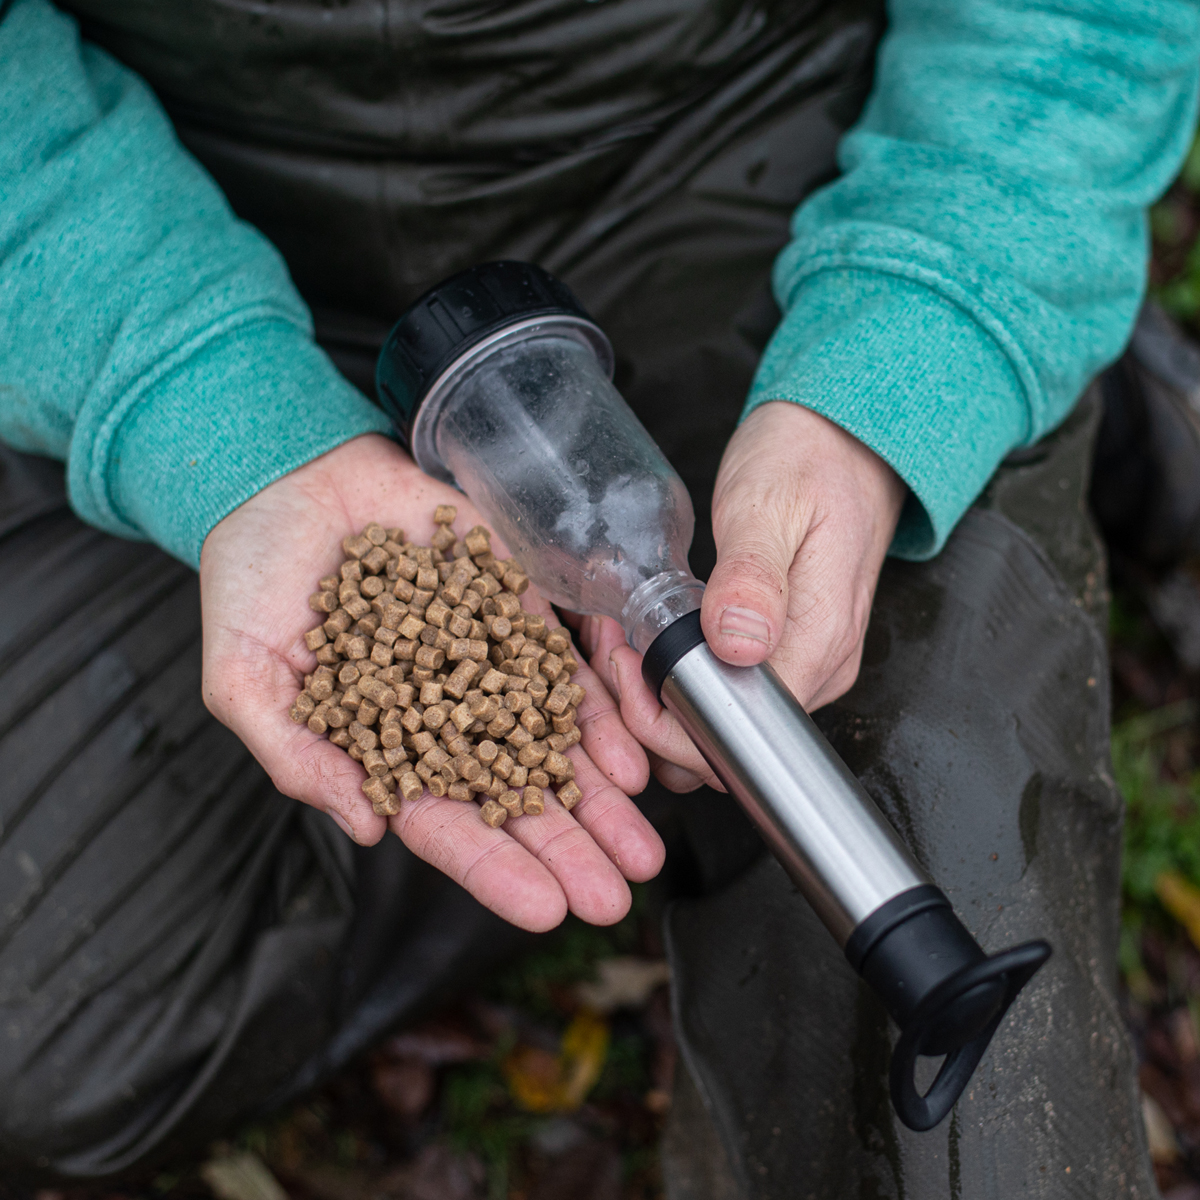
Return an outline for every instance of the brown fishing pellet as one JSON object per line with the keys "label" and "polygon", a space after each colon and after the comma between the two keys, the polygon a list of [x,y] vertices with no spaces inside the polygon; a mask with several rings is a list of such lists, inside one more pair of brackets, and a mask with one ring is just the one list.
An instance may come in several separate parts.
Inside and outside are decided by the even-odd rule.
{"label": "brown fishing pellet", "polygon": [[414,656],[416,666],[433,671],[440,669],[445,661],[445,653],[441,650],[434,647],[421,645],[417,649]]}
{"label": "brown fishing pellet", "polygon": [[525,785],[522,791],[522,810],[525,815],[541,815],[544,811],[545,806],[543,789],[530,785]]}
{"label": "brown fishing pellet", "polygon": [[377,748],[373,748],[364,753],[363,764],[369,775],[376,776],[381,776],[389,774],[392,766],[386,761],[384,753]]}
{"label": "brown fishing pellet", "polygon": [[568,781],[574,779],[574,768],[572,763],[565,755],[551,749],[547,754],[542,764],[545,770],[560,782]]}
{"label": "brown fishing pellet", "polygon": [[520,765],[532,768],[540,765],[549,753],[549,749],[545,742],[531,739],[525,746],[520,749],[517,760]]}
{"label": "brown fishing pellet", "polygon": [[435,735],[427,730],[422,729],[411,735],[411,745],[414,751],[423,757],[437,746],[437,739]]}
{"label": "brown fishing pellet", "polygon": [[551,722],[552,727],[556,733],[565,733],[575,726],[576,712],[573,708],[568,707],[561,715],[553,716]]}
{"label": "brown fishing pellet", "polygon": [[480,664],[472,660],[468,659],[458,663],[446,680],[443,686],[446,693],[458,699],[462,699],[465,695],[467,690],[481,669]]}
{"label": "brown fishing pellet", "polygon": [[506,735],[505,739],[508,744],[520,751],[529,745],[535,740],[530,732],[520,725],[514,728]]}
{"label": "brown fishing pellet", "polygon": [[418,776],[411,770],[401,775],[397,781],[399,791],[403,798],[410,801],[418,799],[424,791],[424,785]]}
{"label": "brown fishing pellet", "polygon": [[571,746],[580,743],[581,735],[578,727],[572,726],[564,733],[553,733],[546,738],[546,743],[550,749],[560,753]]}
{"label": "brown fishing pellet", "polygon": [[544,790],[550,787],[551,780],[549,774],[541,768],[534,768],[529,770],[527,785],[537,786]]}
{"label": "brown fishing pellet", "polygon": [[577,784],[572,780],[559,787],[556,793],[559,800],[568,811],[574,808],[582,797],[582,793]]}
{"label": "brown fishing pellet", "polygon": [[493,799],[488,799],[480,806],[480,814],[485,823],[492,828],[499,828],[505,821],[509,814],[508,809]]}
{"label": "brown fishing pellet", "polygon": [[531,706],[519,715],[520,724],[536,738],[541,738],[546,732],[546,720],[536,707]]}
{"label": "brown fishing pellet", "polygon": [[391,795],[381,778],[371,775],[361,785],[362,792],[373,803],[384,803]]}
{"label": "brown fishing pellet", "polygon": [[320,665],[313,674],[312,681],[308,689],[313,698],[319,703],[329,699],[334,689],[334,673],[330,667]]}
{"label": "brown fishing pellet", "polygon": [[298,695],[289,713],[290,719],[297,724],[302,724],[307,722],[315,710],[317,701],[306,691],[302,691]]}
{"label": "brown fishing pellet", "polygon": [[547,651],[561,655],[568,650],[570,644],[568,631],[560,627],[547,632],[545,639],[545,647]]}

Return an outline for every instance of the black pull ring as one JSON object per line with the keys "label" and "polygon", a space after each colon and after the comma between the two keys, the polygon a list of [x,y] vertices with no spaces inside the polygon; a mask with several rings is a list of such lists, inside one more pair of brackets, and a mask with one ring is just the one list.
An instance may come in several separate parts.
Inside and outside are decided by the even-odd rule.
{"label": "black pull ring", "polygon": [[[998,953],[955,973],[930,992],[904,1026],[891,1060],[890,1087],[893,1106],[904,1124],[918,1133],[930,1130],[942,1121],[956,1102],[1017,994],[1051,954],[1051,945],[1040,939]],[[1000,982],[1003,991],[993,1016],[973,1039],[949,1051],[931,1087],[923,1097],[917,1092],[914,1079],[916,1060],[937,1037],[950,1009],[972,992]]]}

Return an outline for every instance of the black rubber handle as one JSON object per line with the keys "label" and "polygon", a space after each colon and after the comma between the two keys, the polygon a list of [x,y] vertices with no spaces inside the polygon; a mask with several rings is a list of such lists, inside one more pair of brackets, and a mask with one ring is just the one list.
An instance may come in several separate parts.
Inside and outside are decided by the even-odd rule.
{"label": "black rubber handle", "polygon": [[[905,1024],[892,1057],[890,1076],[891,1099],[896,1112],[905,1125],[917,1132],[930,1130],[943,1120],[958,1099],[1017,994],[1050,956],[1050,944],[1038,939],[996,954],[955,973],[930,992]],[[928,1046],[928,1041],[937,1039],[948,1011],[977,989],[985,989],[997,983],[1003,984],[1003,997],[990,1021],[973,1039],[947,1054],[934,1082],[924,1096],[917,1092],[914,1076],[917,1060],[924,1052],[937,1053],[937,1048]]]}

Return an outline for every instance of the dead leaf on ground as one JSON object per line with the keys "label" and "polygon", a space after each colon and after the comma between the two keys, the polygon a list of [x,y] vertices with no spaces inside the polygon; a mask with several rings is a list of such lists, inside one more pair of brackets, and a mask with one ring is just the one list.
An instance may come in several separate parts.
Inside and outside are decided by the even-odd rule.
{"label": "dead leaf on ground", "polygon": [[608,1024],[600,1015],[584,1009],[574,1017],[563,1034],[557,1055],[536,1046],[518,1045],[504,1062],[504,1073],[512,1097],[524,1111],[542,1113],[572,1111],[580,1106],[599,1078],[607,1057],[609,1038]]}
{"label": "dead leaf on ground", "polygon": [[433,1067],[426,1062],[411,1058],[395,1060],[380,1059],[372,1065],[371,1072],[372,1085],[376,1095],[386,1108],[406,1120],[412,1120],[425,1111],[433,1098],[436,1081]]}
{"label": "dead leaf on ground", "polygon": [[200,1175],[219,1200],[288,1200],[287,1194],[268,1168],[258,1156],[251,1152],[239,1152],[210,1158],[200,1169]]}
{"label": "dead leaf on ground", "polygon": [[429,1020],[420,1025],[388,1038],[378,1049],[379,1055],[386,1058],[403,1059],[414,1059],[433,1067],[479,1060],[488,1057],[490,1046],[474,1034],[463,1020],[444,1016]]}
{"label": "dead leaf on ground", "polygon": [[623,1007],[640,1008],[646,1003],[653,991],[670,980],[669,964],[664,960],[648,959],[629,956],[619,956],[603,960],[597,966],[597,980],[576,985],[575,994],[580,1004],[598,1013],[609,1013]]}
{"label": "dead leaf on ground", "polygon": [[1160,873],[1155,881],[1156,894],[1173,917],[1184,926],[1194,946],[1200,947],[1200,890],[1173,870]]}
{"label": "dead leaf on ground", "polygon": [[1162,1108],[1150,1095],[1142,1093],[1142,1110],[1148,1145],[1151,1158],[1156,1164],[1169,1164],[1175,1162],[1180,1156],[1174,1128]]}

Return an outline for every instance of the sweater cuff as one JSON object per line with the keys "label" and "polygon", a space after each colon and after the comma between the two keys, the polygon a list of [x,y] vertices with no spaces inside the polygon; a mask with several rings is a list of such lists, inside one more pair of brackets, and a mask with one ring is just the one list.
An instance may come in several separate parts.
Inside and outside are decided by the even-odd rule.
{"label": "sweater cuff", "polygon": [[888,274],[852,269],[827,269],[809,276],[796,288],[788,311],[765,351],[742,416],[766,401],[783,400],[801,404],[841,426],[885,460],[911,489],[890,552],[897,557],[920,560],[934,556],[1008,451],[1032,434],[1025,393],[1005,354],[967,313],[926,286]]}
{"label": "sweater cuff", "polygon": [[96,424],[95,436],[73,438],[68,475],[72,504],[83,519],[119,536],[148,539],[195,568],[206,536],[220,520],[268,484],[350,439],[368,432],[390,433],[388,418],[344,379],[306,333],[286,320],[266,319],[238,326],[209,339],[138,395],[136,401]]}

